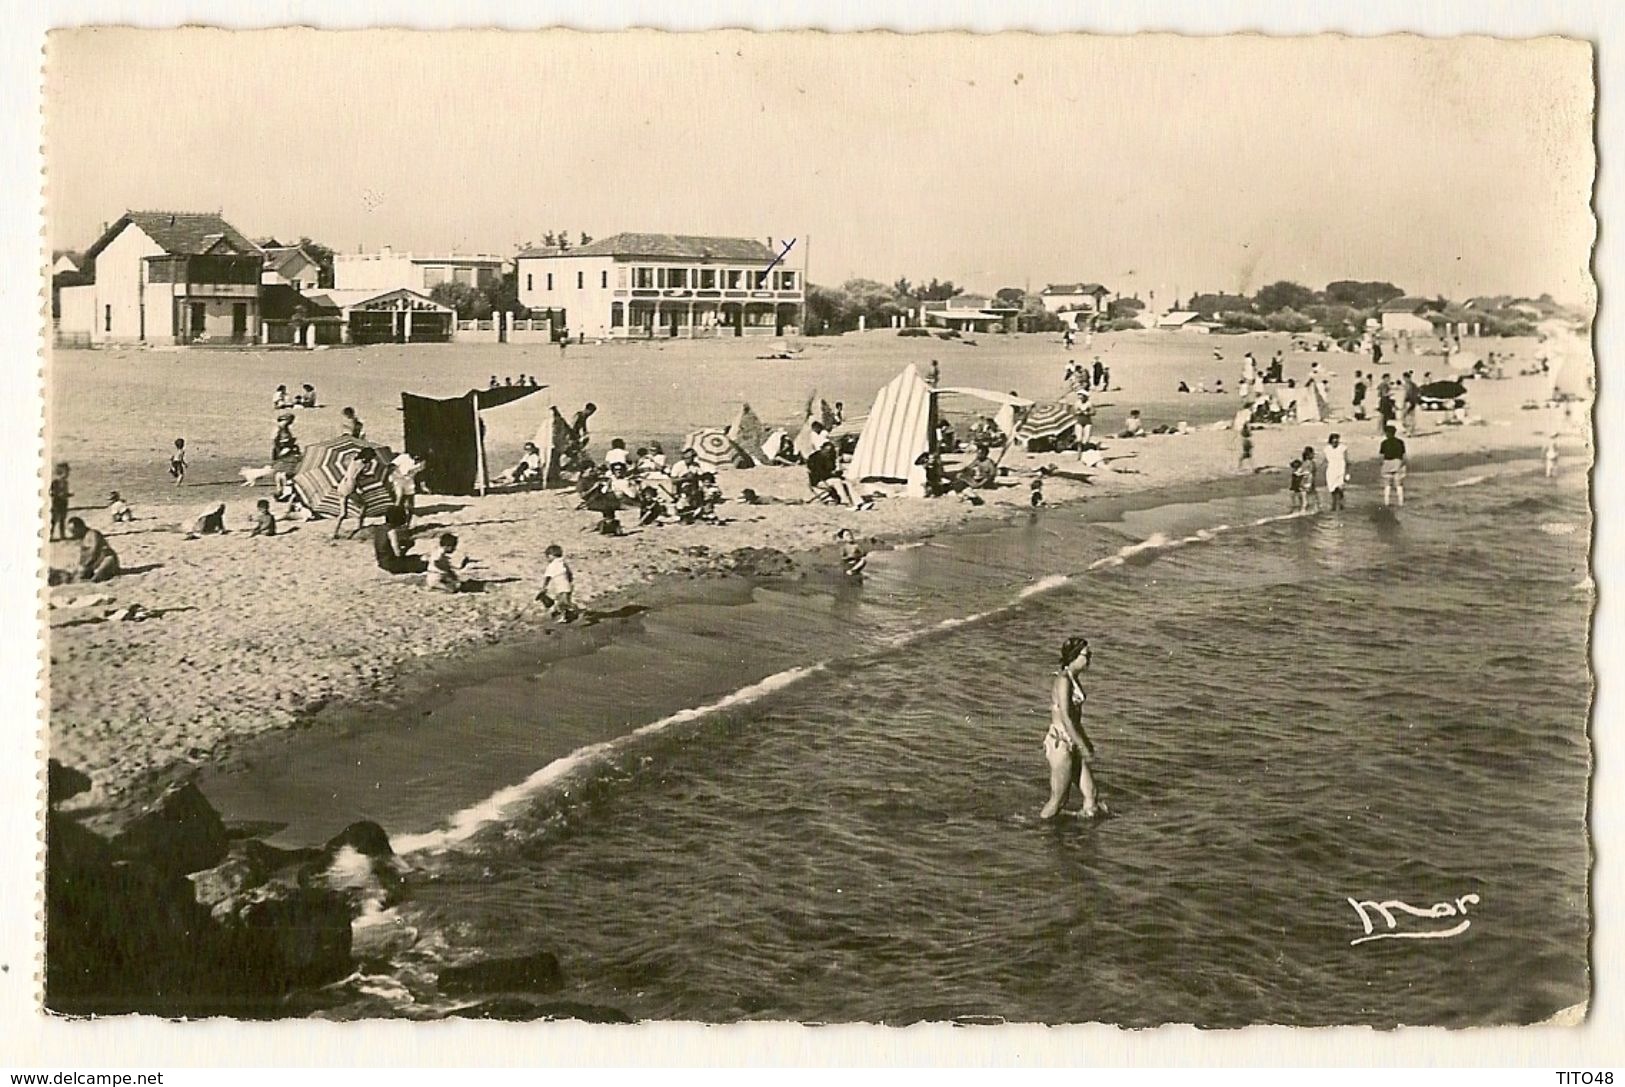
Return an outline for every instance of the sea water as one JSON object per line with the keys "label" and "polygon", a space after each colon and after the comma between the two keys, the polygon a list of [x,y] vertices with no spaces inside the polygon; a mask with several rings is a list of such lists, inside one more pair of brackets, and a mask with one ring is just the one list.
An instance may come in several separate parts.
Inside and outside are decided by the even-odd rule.
{"label": "sea water", "polygon": [[[612,1006],[638,1018],[915,1022],[920,1020],[1459,1025],[1534,1021],[1588,997],[1589,514],[1584,477],[1547,480],[1527,461],[1465,471],[1412,474],[1407,508],[1384,512],[1370,487],[1356,489],[1345,512],[1283,517],[1286,495],[1222,495],[1091,521],[1088,508],[1039,512],[1022,524],[874,554],[862,585],[832,579],[752,590],[746,603],[658,619],[619,649],[624,667],[600,667],[595,703],[576,669],[535,675],[525,727],[538,734],[617,704],[658,705],[661,657],[753,667],[726,692],[628,720],[626,729],[535,765],[511,750],[503,789],[397,834],[413,895],[390,919],[410,935],[384,964],[315,998],[324,1015],[441,1015],[474,998],[442,996],[432,982],[439,965],[550,948],[562,961],[568,999]],[[1059,642],[1080,632],[1094,647],[1085,714],[1108,818],[1036,821],[1048,787],[1042,742]]]}

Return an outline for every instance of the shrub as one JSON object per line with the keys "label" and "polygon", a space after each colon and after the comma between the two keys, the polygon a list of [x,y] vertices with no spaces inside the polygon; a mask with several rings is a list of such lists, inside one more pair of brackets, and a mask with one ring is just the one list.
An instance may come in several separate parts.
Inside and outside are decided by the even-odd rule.
{"label": "shrub", "polygon": [[1269,326],[1265,319],[1255,314],[1237,311],[1232,311],[1222,314],[1221,319],[1223,324],[1229,328],[1250,331],[1266,331]]}
{"label": "shrub", "polygon": [[898,335],[902,337],[928,337],[932,334],[928,329],[915,327],[906,327],[898,330]]}
{"label": "shrub", "polygon": [[935,333],[938,338],[945,340],[959,339],[961,335],[959,331],[955,329],[946,329],[948,330],[939,331]]}
{"label": "shrub", "polygon": [[1112,332],[1132,330],[1143,330],[1144,326],[1137,320],[1132,318],[1120,318],[1105,322],[1099,328],[1105,332]]}
{"label": "shrub", "polygon": [[1290,308],[1286,308],[1270,313],[1266,319],[1266,324],[1270,330],[1294,333],[1305,333],[1311,331],[1314,326],[1309,317]]}

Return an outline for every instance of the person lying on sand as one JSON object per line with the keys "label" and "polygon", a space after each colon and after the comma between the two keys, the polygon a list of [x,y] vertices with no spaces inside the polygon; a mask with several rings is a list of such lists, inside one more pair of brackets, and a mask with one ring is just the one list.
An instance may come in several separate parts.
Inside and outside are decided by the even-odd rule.
{"label": "person lying on sand", "polygon": [[522,455],[518,462],[509,469],[493,478],[492,482],[501,485],[511,485],[539,480],[541,473],[541,458],[538,446],[532,442],[525,442],[523,448]]}

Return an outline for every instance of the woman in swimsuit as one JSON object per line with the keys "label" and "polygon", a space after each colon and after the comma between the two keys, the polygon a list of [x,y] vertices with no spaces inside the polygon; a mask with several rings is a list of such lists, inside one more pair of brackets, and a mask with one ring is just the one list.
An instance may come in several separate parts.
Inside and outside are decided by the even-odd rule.
{"label": "woman in swimsuit", "polygon": [[1051,796],[1039,815],[1041,819],[1055,819],[1069,798],[1072,785],[1075,780],[1082,794],[1085,817],[1097,815],[1096,791],[1089,765],[1094,749],[1082,726],[1082,710],[1085,697],[1079,678],[1090,665],[1091,653],[1087,639],[1073,636],[1063,643],[1060,653],[1060,668],[1052,682],[1052,719],[1044,740],[1045,755],[1050,767]]}

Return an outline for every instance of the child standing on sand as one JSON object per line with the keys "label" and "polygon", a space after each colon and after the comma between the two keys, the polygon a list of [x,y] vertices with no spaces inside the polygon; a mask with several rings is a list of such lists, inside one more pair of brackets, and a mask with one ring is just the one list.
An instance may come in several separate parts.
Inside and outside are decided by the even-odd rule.
{"label": "child standing on sand", "polygon": [[866,552],[856,541],[853,530],[843,528],[837,532],[837,539],[841,544],[843,573],[849,578],[856,579],[861,578],[867,562]]}
{"label": "child standing on sand", "polygon": [[169,472],[178,487],[185,481],[186,468],[185,439],[178,437],[174,441],[174,451],[171,455],[169,463]]}
{"label": "child standing on sand", "polygon": [[543,585],[536,598],[549,608],[555,620],[561,623],[570,623],[579,615],[573,605],[573,571],[563,557],[564,553],[561,545],[553,544],[547,547],[545,553],[550,560],[543,573]]}
{"label": "child standing on sand", "polygon": [[66,524],[71,494],[69,488],[69,476],[70,468],[68,462],[62,461],[55,464],[49,487],[50,505],[50,524],[49,537],[53,540],[67,538],[67,528]]}
{"label": "child standing on sand", "polygon": [[1240,446],[1237,467],[1238,471],[1252,467],[1253,449],[1253,434],[1250,422],[1242,422],[1239,428]]}

